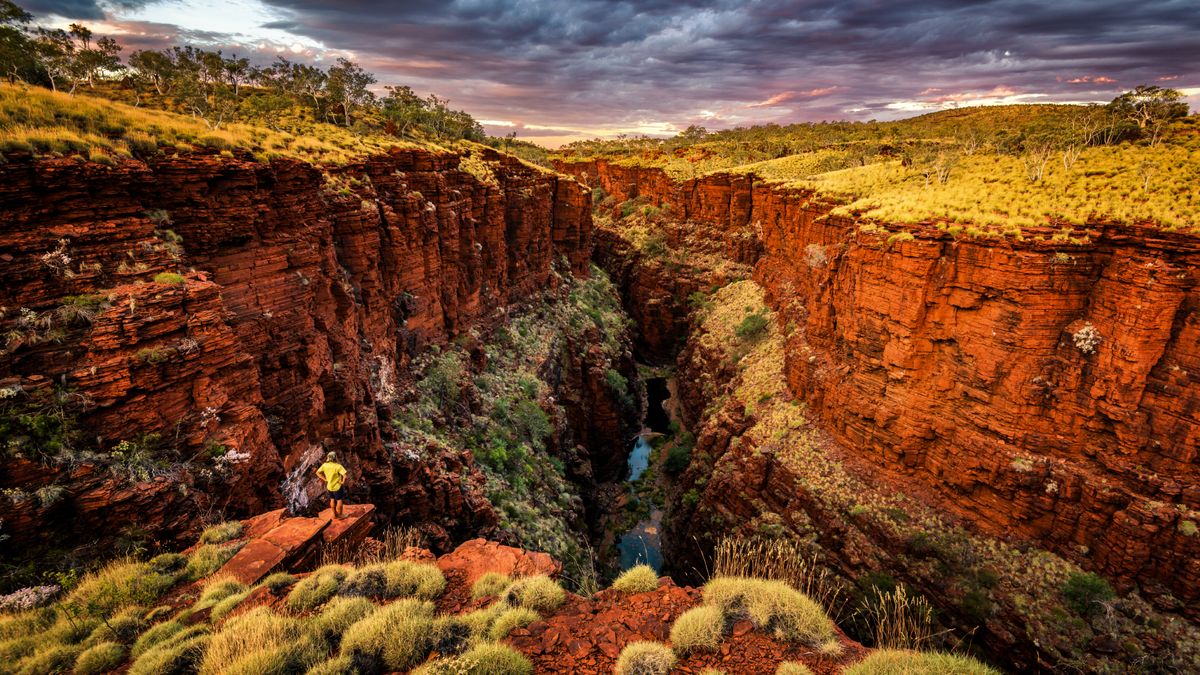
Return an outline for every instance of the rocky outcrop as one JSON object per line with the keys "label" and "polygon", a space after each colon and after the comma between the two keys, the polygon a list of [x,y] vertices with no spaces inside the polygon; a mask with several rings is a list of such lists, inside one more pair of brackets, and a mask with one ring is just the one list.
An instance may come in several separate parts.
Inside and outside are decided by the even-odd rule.
{"label": "rocky outcrop", "polygon": [[[585,275],[592,247],[589,194],[576,183],[495,153],[484,155],[493,175],[478,177],[459,168],[460,156],[419,150],[397,150],[323,172],[316,167],[287,159],[261,163],[242,157],[184,155],[106,166],[73,159],[13,159],[0,166],[0,303],[6,335],[0,378],[8,406],[60,391],[80,429],[79,446],[56,462],[10,461],[0,484],[29,496],[22,504],[0,503],[5,534],[26,545],[52,532],[60,545],[92,538],[126,522],[136,522],[164,536],[178,535],[205,509],[239,515],[283,505],[302,511],[321,490],[311,473],[327,449],[338,451],[351,469],[350,499],[377,503],[384,518],[428,522],[448,539],[486,531],[497,520],[482,492],[483,476],[463,457],[398,442],[385,422],[389,405],[405,394],[410,359],[426,346],[502,320],[506,308],[520,304],[553,282],[552,266],[564,261],[568,272]],[[62,486],[53,500],[31,497],[44,486]],[[118,461],[95,465],[87,452],[102,452]]]}
{"label": "rocky outcrop", "polygon": [[1194,534],[1199,503],[1200,381],[1195,345],[1200,334],[1200,242],[1193,236],[1143,226],[1096,223],[1084,227],[1028,229],[1020,239],[958,236],[928,224],[892,227],[899,234],[861,229],[855,220],[830,215],[832,205],[801,191],[780,189],[739,176],[715,175],[674,185],[654,171],[593,161],[561,167],[621,198],[637,196],[668,205],[682,220],[701,221],[720,232],[713,244],[729,250],[729,232],[752,232],[762,251],[755,271],[783,325],[791,326],[786,351],[788,388],[820,418],[822,428],[869,470],[885,472],[984,533],[1034,542],[1127,587],[1136,584],[1170,606],[1195,609],[1200,594],[1200,538]]}

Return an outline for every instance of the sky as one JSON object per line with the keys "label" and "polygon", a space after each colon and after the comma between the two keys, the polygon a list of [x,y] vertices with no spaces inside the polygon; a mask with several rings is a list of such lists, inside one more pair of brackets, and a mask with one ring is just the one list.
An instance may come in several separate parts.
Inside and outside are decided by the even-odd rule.
{"label": "sky", "polygon": [[1200,109],[1200,0],[843,0],[835,2],[768,0],[379,0],[15,0],[47,25],[79,21],[133,49],[191,43],[269,62],[277,54],[327,65],[342,55],[357,60],[384,84],[407,84],[419,93],[435,93],[482,121],[490,134],[517,136],[553,147],[574,139],[633,134],[669,136],[695,123],[712,129],[776,122],[895,119],[949,107],[986,104],[1106,101],[1142,83],[1183,89],[1194,111]]}

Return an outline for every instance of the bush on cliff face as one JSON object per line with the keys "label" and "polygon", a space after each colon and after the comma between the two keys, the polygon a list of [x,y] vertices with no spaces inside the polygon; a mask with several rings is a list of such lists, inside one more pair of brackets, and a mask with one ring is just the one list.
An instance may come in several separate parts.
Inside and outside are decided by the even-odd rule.
{"label": "bush on cliff face", "polygon": [[[401,440],[419,454],[432,446],[463,455],[469,451],[486,477],[487,497],[500,517],[499,528],[513,534],[526,547],[550,553],[568,567],[563,577],[580,583],[587,578],[586,532],[579,525],[584,506],[579,487],[567,478],[567,464],[584,461],[571,449],[575,441],[566,437],[568,409],[555,399],[551,384],[543,379],[571,367],[583,356],[591,369],[595,360],[607,366],[627,362],[629,324],[612,284],[600,269],[593,267],[589,279],[561,275],[559,284],[494,331],[489,342],[476,343],[488,336],[475,335],[445,346],[443,353],[421,355],[416,364],[418,397],[398,410],[391,422]],[[610,389],[617,379],[606,375],[600,394],[618,398]],[[486,358],[476,360],[470,352],[481,349]],[[632,397],[630,383],[625,383],[626,395]],[[626,377],[614,367],[614,375]]]}
{"label": "bush on cliff face", "polygon": [[1094,616],[1103,609],[1103,604],[1115,598],[1115,592],[1105,579],[1093,573],[1074,573],[1070,575],[1063,589],[1063,594],[1071,608],[1083,616]]}

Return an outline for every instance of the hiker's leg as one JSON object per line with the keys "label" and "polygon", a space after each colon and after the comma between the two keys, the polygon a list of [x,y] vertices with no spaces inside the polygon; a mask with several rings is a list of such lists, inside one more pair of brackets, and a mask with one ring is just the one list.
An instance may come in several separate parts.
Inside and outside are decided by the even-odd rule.
{"label": "hiker's leg", "polygon": [[337,511],[337,500],[334,498],[330,498],[330,509],[332,514],[336,517]]}
{"label": "hiker's leg", "polygon": [[337,515],[339,518],[344,517],[344,500],[339,499],[337,503]]}

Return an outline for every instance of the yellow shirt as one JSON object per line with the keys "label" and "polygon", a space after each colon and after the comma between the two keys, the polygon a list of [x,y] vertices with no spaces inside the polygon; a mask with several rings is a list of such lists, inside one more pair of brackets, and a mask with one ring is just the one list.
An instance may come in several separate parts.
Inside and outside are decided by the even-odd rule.
{"label": "yellow shirt", "polygon": [[340,489],[343,484],[348,471],[341,465],[335,462],[326,462],[318,468],[317,473],[326,480],[328,490],[332,492]]}

